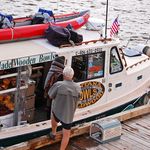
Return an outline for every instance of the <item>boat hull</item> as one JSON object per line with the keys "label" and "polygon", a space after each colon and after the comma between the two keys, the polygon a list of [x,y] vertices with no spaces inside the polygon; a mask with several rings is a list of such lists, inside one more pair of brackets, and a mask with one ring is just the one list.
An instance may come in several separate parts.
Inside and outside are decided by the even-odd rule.
{"label": "boat hull", "polygon": [[[45,31],[50,25],[66,27],[70,23],[75,30],[80,28],[87,23],[89,16],[90,16],[89,11],[84,11],[79,14],[77,13],[72,14],[68,14],[68,19],[65,18],[67,18],[67,14],[62,16],[57,16],[56,21],[55,23],[39,24],[31,25],[19,26],[12,28],[4,29],[0,29],[0,43],[2,43],[12,41],[17,41],[21,40],[37,38],[46,36],[45,35]],[[25,21],[26,20],[31,18],[24,18]],[[20,18],[21,22],[23,19],[23,18]],[[16,19],[18,23],[19,19]]]}
{"label": "boat hull", "polygon": [[[36,123],[37,129],[39,126],[43,126],[43,128],[39,129],[35,130],[37,131],[29,132],[24,133],[26,134],[21,134],[21,130],[22,132],[24,127],[21,127],[19,130],[19,126],[18,129],[19,131],[20,129],[20,134],[15,136],[14,134],[14,136],[10,136],[7,138],[0,139],[0,147],[6,147],[19,143],[27,141],[38,137],[43,136],[47,134],[51,131],[51,128],[48,126],[50,126],[50,122],[49,121],[45,121],[45,122]],[[134,104],[134,103],[138,98],[135,99],[129,102],[124,104],[110,109],[104,112],[102,112],[98,114],[79,120],[73,122],[73,126],[82,125],[80,124],[86,123],[99,119],[115,114],[120,112],[126,108],[130,105]],[[62,128],[60,125],[58,128],[58,130],[59,132]],[[145,93],[141,98],[141,100],[145,97]]]}

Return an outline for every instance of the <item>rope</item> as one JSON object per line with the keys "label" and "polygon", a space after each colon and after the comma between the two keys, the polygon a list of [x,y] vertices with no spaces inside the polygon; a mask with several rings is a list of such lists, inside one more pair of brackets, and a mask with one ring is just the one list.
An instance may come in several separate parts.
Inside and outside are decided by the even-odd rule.
{"label": "rope", "polygon": [[14,32],[13,28],[10,28],[12,37],[11,38],[12,41],[14,38]]}

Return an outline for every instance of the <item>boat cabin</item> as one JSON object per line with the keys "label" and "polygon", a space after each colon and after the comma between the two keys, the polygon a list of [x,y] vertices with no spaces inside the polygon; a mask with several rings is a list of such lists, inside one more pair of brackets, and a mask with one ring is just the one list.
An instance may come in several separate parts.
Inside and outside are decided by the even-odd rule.
{"label": "boat cabin", "polygon": [[[119,45],[119,40],[114,38],[114,39],[107,38],[107,39],[102,38],[98,31],[89,31],[84,28],[77,30],[77,32],[83,35],[83,40],[82,44],[76,46],[66,45],[60,48],[51,45],[47,40],[43,38],[31,40],[1,44],[0,48],[2,52],[0,56],[0,68],[1,72],[0,79],[0,122],[4,128],[21,124],[25,121],[32,123],[46,120],[46,114],[45,110],[46,102],[44,99],[44,83],[51,64],[55,57],[63,57],[65,60],[65,66],[71,66],[74,70],[74,81],[81,85],[81,93],[80,102],[73,121],[77,124],[88,120],[97,119],[117,112],[122,111],[138,98],[143,96],[150,85],[150,80],[147,72],[150,71],[150,61],[149,57],[143,54],[141,56],[133,58],[131,62],[131,56],[127,59]],[[142,63],[143,70],[140,68]],[[140,63],[137,63],[137,59]]]}
{"label": "boat cabin", "polygon": [[[49,120],[46,120],[46,110],[45,112],[46,101],[44,98],[44,83],[51,64],[55,57],[63,57],[65,61],[65,66],[71,66],[74,70],[74,81],[78,83],[81,87],[81,92],[80,101],[74,117],[73,126],[98,119],[110,115],[136,107],[136,106],[150,103],[150,78],[149,74],[150,70],[150,51],[149,47],[137,47],[143,52],[132,57],[127,54],[128,49],[120,46],[120,41],[116,38],[110,38],[104,39],[98,31],[90,31],[85,28],[82,28],[76,31],[83,35],[83,43],[76,45],[66,45],[59,47],[52,46],[45,38],[0,44],[1,55],[0,56],[0,146],[5,147],[47,134],[51,129]],[[15,128],[11,126],[18,126]]]}

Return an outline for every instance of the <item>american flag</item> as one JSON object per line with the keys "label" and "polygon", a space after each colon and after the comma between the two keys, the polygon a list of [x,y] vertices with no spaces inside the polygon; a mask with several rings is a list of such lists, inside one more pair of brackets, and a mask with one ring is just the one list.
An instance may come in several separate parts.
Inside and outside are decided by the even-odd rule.
{"label": "american flag", "polygon": [[119,29],[118,16],[114,21],[111,27],[110,33],[110,37],[111,37],[116,34],[118,33]]}

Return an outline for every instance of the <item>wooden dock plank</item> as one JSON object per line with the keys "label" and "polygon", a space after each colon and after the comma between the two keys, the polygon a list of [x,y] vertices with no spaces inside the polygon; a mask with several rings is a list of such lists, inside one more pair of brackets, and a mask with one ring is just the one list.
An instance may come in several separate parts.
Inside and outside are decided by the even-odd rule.
{"label": "wooden dock plank", "polygon": [[123,150],[148,150],[148,148],[146,146],[140,145],[139,144],[134,142],[134,140],[130,140],[125,134],[123,134],[120,139],[121,140],[117,140],[110,142],[110,144],[115,145],[119,148],[121,148]]}
{"label": "wooden dock plank", "polygon": [[101,145],[109,150],[122,150],[115,145],[112,145],[110,141],[109,143],[101,144]]}
{"label": "wooden dock plank", "polygon": [[89,135],[90,134],[86,134],[81,137],[76,137],[71,141],[71,145],[79,149],[92,149],[98,147],[99,143],[98,143],[90,138]]}
{"label": "wooden dock plank", "polygon": [[[140,121],[143,123],[148,125],[147,126],[150,128],[150,121],[145,119]],[[137,121],[137,123],[138,123],[138,122]]]}
{"label": "wooden dock plank", "polygon": [[89,134],[86,134],[81,137],[76,137],[73,139],[71,140],[74,142],[71,142],[73,146],[74,145],[76,147],[80,148],[81,149],[92,150],[93,148],[93,150],[97,149],[102,150],[107,150],[109,149],[105,148],[103,144],[101,144],[98,142],[94,140],[89,137]]}
{"label": "wooden dock plank", "polygon": [[122,126],[126,125],[127,127],[127,125],[136,130],[138,130],[138,133],[139,131],[142,135],[143,134],[150,139],[150,130],[146,130],[148,129],[144,126],[141,126],[141,124],[135,123],[129,124],[131,123],[126,123]]}
{"label": "wooden dock plank", "polygon": [[[121,138],[123,142],[124,141],[123,145],[124,144],[130,145],[128,146],[131,147],[127,150],[132,150],[133,147],[137,147],[141,149],[142,150],[148,150],[150,149],[146,146],[140,143],[129,137],[125,135],[124,134]],[[118,140],[118,142],[119,142],[119,141]]]}
{"label": "wooden dock plank", "polygon": [[147,133],[146,135],[146,132],[141,132],[143,131],[138,129],[140,128],[136,127],[132,126],[134,125],[124,124],[123,127],[124,130],[128,131],[133,134],[137,137],[139,137],[145,140],[145,141],[149,141],[150,137]]}
{"label": "wooden dock plank", "polygon": [[[136,119],[132,119],[132,122],[130,119],[129,122],[131,125],[133,122],[133,125],[136,121],[136,124],[142,124],[140,125],[144,124],[144,126],[146,126],[150,131],[150,121],[147,120],[148,116],[147,118],[140,118],[139,120],[139,118],[135,120]],[[125,122],[128,123],[128,121]]]}
{"label": "wooden dock plank", "polygon": [[128,150],[129,147],[121,144],[118,142],[122,139],[120,139],[116,141],[109,142],[109,145],[108,146],[112,145],[113,146],[119,150],[124,150],[122,149],[127,150]]}
{"label": "wooden dock plank", "polygon": [[148,121],[150,121],[150,117],[144,116],[141,117]]}
{"label": "wooden dock plank", "polygon": [[123,130],[123,133],[126,134],[127,137],[129,138],[133,138],[134,140],[135,141],[136,141],[150,148],[150,142],[145,141],[144,139],[139,136],[137,136],[133,133],[132,133],[129,131]]}

